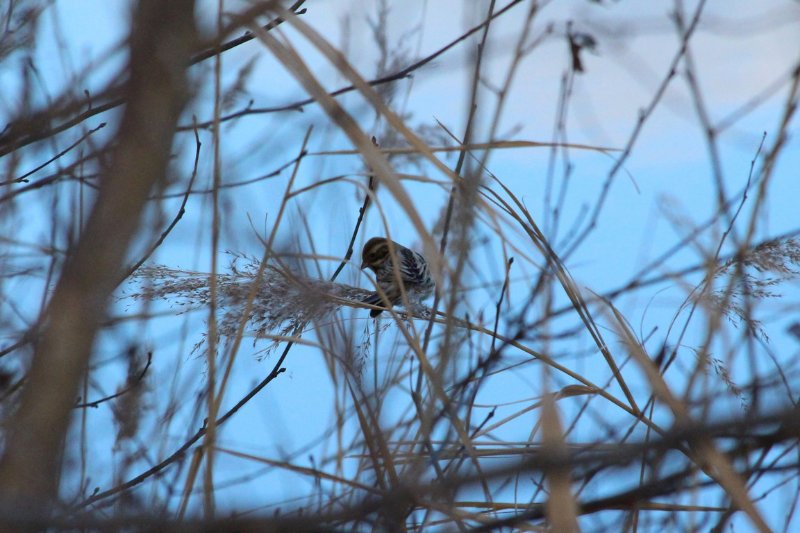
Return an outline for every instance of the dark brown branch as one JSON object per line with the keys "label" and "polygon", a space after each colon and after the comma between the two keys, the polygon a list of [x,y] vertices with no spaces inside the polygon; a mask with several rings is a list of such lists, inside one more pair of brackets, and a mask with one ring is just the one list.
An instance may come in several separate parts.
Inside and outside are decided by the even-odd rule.
{"label": "dark brown branch", "polygon": [[104,122],[83,134],[79,139],[57,154],[40,165],[16,178],[2,182],[0,182],[0,185],[5,185],[13,183],[26,183],[30,182],[27,178],[63,156],[76,147],[93,134],[108,125]]}
{"label": "dark brown branch", "polygon": [[152,352],[149,352],[145,366],[136,378],[125,388],[113,394],[91,402],[79,403],[72,407],[76,409],[89,408],[96,408],[101,404],[122,396],[139,387],[143,379],[150,367],[152,362]]}
{"label": "dark brown branch", "polygon": [[[83,508],[128,490],[140,484],[163,470],[183,457],[185,452],[206,435],[206,426],[204,425],[177,449],[162,461],[130,480],[105,491],[96,492],[75,507]],[[223,424],[273,380],[286,370],[282,366],[284,361],[294,343],[289,342],[271,372],[255,387],[222,416],[216,420],[217,428]]]}
{"label": "dark brown branch", "polygon": [[164,241],[169,234],[183,217],[188,199],[192,191],[192,187],[196,178],[197,174],[201,145],[197,129],[195,129],[195,138],[196,148],[192,174],[178,212],[169,225],[162,233],[158,239],[142,257],[122,276],[119,282],[121,283],[142,266],[144,263]]}
{"label": "dark brown branch", "polygon": [[695,12],[690,23],[681,37],[680,47],[673,58],[665,76],[647,107],[640,111],[639,117],[629,137],[628,142],[622,153],[613,166],[604,182],[598,199],[592,211],[588,224],[576,237],[569,249],[562,254],[562,259],[566,261],[594,228],[604,205],[614,179],[629,157],[646,123],[656,110],[676,74],[678,66],[686,53],[690,41],[699,23],[707,1],[701,0],[696,7]]}
{"label": "dark brown branch", "polygon": [[[512,0],[508,5],[494,13],[480,24],[470,29],[449,43],[425,57],[391,74],[367,81],[370,86],[377,86],[407,78],[415,71],[436,59],[440,56],[485,27],[492,21],[507,12],[522,0]],[[302,111],[302,108],[315,102],[315,98],[307,98],[295,102],[279,106],[260,108],[253,108],[249,107],[241,111],[226,115],[220,118],[220,122],[224,122],[252,114],[264,114],[291,111]],[[333,97],[339,96],[357,90],[353,84],[333,91],[327,94]],[[202,128],[210,127],[214,121],[208,121],[197,124]],[[189,131],[193,125],[185,125],[178,128],[182,131]]]}
{"label": "dark brown branch", "polygon": [[[409,486],[376,497],[369,497],[360,503],[344,509],[338,517],[322,514],[306,517],[316,528],[342,521],[362,519],[403,492],[414,495],[415,501],[424,504],[425,498],[445,491],[468,487],[484,479],[499,479],[525,472],[539,472],[545,468],[562,467],[569,468],[574,478],[592,477],[604,469],[624,467],[646,456],[653,457],[681,447],[687,442],[699,442],[711,439],[734,439],[735,445],[724,451],[730,456],[737,457],[769,449],[778,444],[795,442],[800,434],[800,411],[794,408],[778,413],[756,417],[745,417],[713,423],[701,420],[683,427],[676,427],[666,435],[652,441],[603,449],[592,446],[572,452],[566,456],[555,456],[535,447],[520,461],[513,461],[488,469],[482,474],[470,474],[441,478],[434,483]],[[646,501],[654,497],[678,493],[704,486],[713,486],[716,482],[710,479],[698,481],[693,474],[697,468],[696,464],[689,463],[677,472],[655,478],[647,484],[592,500],[586,500],[580,506],[580,514],[589,514],[608,509],[631,509],[638,502]],[[484,531],[510,526],[528,520],[538,520],[544,518],[544,508],[535,504],[528,507],[520,506],[521,512],[509,518],[487,523]],[[242,405],[281,372],[282,358],[267,378],[236,406]],[[203,429],[170,458],[174,460],[202,436]],[[769,467],[772,472],[798,468],[795,461]],[[80,507],[111,495],[107,492],[96,494],[84,502]],[[150,470],[162,469],[166,461]],[[219,420],[229,419],[230,412]]]}
{"label": "dark brown branch", "polygon": [[[370,205],[371,197],[374,191],[374,174],[370,173],[368,184],[368,189],[358,215],[357,220],[355,225],[344,257],[331,277],[331,281],[335,281],[339,274],[349,261],[354,251],[354,244],[367,209]],[[372,136],[372,141],[375,146],[379,147],[376,139]]]}

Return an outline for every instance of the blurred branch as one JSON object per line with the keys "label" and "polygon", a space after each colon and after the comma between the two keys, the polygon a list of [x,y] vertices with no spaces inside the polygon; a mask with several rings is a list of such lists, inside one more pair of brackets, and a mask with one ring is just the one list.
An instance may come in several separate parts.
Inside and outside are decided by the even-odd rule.
{"label": "blurred branch", "polygon": [[[18,149],[28,145],[56,135],[73,127],[96,115],[109,111],[126,103],[128,97],[122,94],[125,86],[115,86],[106,89],[100,97],[109,101],[97,106],[90,105],[88,109],[65,120],[56,126],[49,126],[49,121],[57,117],[77,113],[76,108],[83,107],[84,102],[72,103],[60,106],[54,105],[43,111],[15,122],[10,123],[0,136],[0,158]],[[218,46],[212,45],[191,57],[186,63],[189,67],[255,39],[252,34],[248,31],[245,35],[222,44]],[[298,15],[305,14],[305,9],[299,9],[306,0],[296,0],[289,9]],[[268,32],[285,21],[281,18],[277,18],[262,27]],[[268,8],[262,6],[257,7],[252,17]],[[238,26],[228,28],[229,32]]]}
{"label": "blurred branch", "polygon": [[89,359],[97,330],[105,314],[107,301],[117,282],[129,244],[137,229],[140,215],[152,187],[165,178],[176,120],[189,98],[184,67],[196,37],[193,14],[194,0],[176,0],[167,4],[154,0],[141,0],[132,19],[130,73],[126,91],[129,103],[122,118],[112,165],[102,182],[97,200],[81,238],[65,265],[42,321],[44,327],[36,347],[27,383],[22,392],[19,410],[11,421],[0,466],[0,489],[5,498],[4,506],[26,505],[46,509],[49,500],[55,496],[60,472],[62,443],[68,429],[74,399]]}

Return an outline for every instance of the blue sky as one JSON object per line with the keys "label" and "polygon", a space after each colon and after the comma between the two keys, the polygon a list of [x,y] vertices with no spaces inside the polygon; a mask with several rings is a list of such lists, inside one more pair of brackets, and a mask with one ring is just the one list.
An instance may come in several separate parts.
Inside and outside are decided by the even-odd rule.
{"label": "blue sky", "polygon": [[[679,45],[669,14],[672,2],[595,2],[574,1],[547,2],[533,24],[538,35],[552,23],[553,35],[521,62],[496,132],[502,140],[552,141],[563,73],[568,62],[565,23],[598,39],[596,53],[583,53],[586,72],[574,79],[566,123],[569,142],[622,149],[667,71]],[[622,171],[615,178],[595,230],[567,260],[567,267],[586,297],[618,287],[714,213],[717,207],[709,152],[681,63],[661,102],[646,123]],[[711,122],[715,124],[785,77],[800,60],[800,4],[786,0],[711,2],[689,49]],[[296,456],[296,463],[308,466],[310,453],[319,461],[333,452],[331,441],[309,445],[334,425],[335,403],[347,399],[332,379],[317,347],[295,347],[286,363],[287,371],[222,429],[220,446],[276,458]],[[52,95],[75,83],[71,75],[94,63],[103,67],[78,84],[96,94],[119,70],[125,55],[113,47],[124,38],[128,2],[56,2],[44,19],[36,62]],[[206,330],[203,312],[141,324],[133,323],[99,339],[98,361],[115,352],[121,337],[153,347],[155,360],[150,384],[157,413],[176,393],[186,400],[165,439],[158,420],[147,421],[147,431],[159,444],[142,463],[161,457],[195,431],[201,416],[193,412],[193,396],[205,381],[204,359],[189,352]],[[313,126],[310,151],[350,149],[349,141],[314,104],[299,112],[247,116],[224,126],[221,149],[225,183],[262,176],[295,157],[308,127]],[[410,126],[443,124],[458,134],[464,130],[475,40],[471,39],[397,84],[393,110],[408,113]],[[474,25],[485,10],[485,2],[419,1],[392,4],[388,38],[408,59],[429,54]],[[303,233],[298,212],[306,213],[317,254],[341,257],[363,196],[345,181],[304,195],[291,205],[277,238],[287,240]],[[275,178],[222,192],[222,250],[261,256],[258,234],[269,235],[290,170]],[[774,143],[788,88],[784,82],[774,94],[719,135],[718,153],[728,194],[743,188],[764,131],[766,152]],[[310,1],[304,21],[347,52],[347,58],[366,79],[374,77],[378,55],[365,18],[375,14],[376,2]],[[254,60],[246,92],[231,108],[277,106],[307,97],[298,84],[257,41],[223,55],[224,85],[234,84],[240,67]],[[754,242],[797,229],[800,188],[798,139],[790,136],[775,169]],[[494,150],[487,167],[525,202],[539,224],[544,225],[549,149]],[[204,272],[210,271],[210,195],[193,195],[185,216],[152,260],[160,264]],[[593,207],[616,156],[573,149],[560,233],[549,237],[558,244],[587,207]],[[646,347],[654,351],[664,339],[665,326],[690,288],[676,280],[614,301],[638,334],[659,327]],[[522,6],[494,22],[486,58],[477,141],[484,141],[494,100],[488,87],[505,76],[526,7]],[[499,246],[485,224],[479,224],[467,285],[495,281],[490,290],[475,290],[461,311],[492,318],[503,267]],[[310,492],[308,483],[290,474],[268,474],[219,493],[220,508],[245,509]],[[483,405],[536,397],[546,382],[552,390],[572,382],[557,374],[548,383],[535,361],[491,379],[476,400]],[[762,311],[772,350],[788,364],[798,345],[784,330],[797,317],[797,280],[779,286],[784,298],[765,303]],[[586,335],[562,346],[531,339],[534,350],[555,349],[561,362],[602,385],[611,375]],[[224,404],[231,405],[270,370],[275,354],[263,361],[255,355],[265,346],[245,339]],[[94,409],[94,480],[104,488],[127,473],[109,471],[114,436],[110,413]],[[363,162],[356,156],[309,157],[303,161],[296,188],[335,176],[364,172]],[[531,245],[509,228],[509,241],[527,252],[534,262],[517,261],[512,271],[511,311],[523,301],[542,261]],[[405,185],[425,223],[432,230],[446,202],[446,188],[407,181]],[[335,89],[347,82],[294,30],[284,25],[281,32],[298,49],[326,88]],[[203,121],[212,115],[211,61],[191,68],[198,96],[181,123],[189,124],[193,112]],[[419,248],[421,240],[385,189],[377,193],[395,241]],[[191,171],[194,142],[191,132],[176,137],[173,192],[183,192]],[[360,96],[353,94],[338,99],[369,135],[384,131]],[[49,204],[43,201],[28,208],[38,223],[27,224],[20,237],[35,243],[47,238]],[[218,482],[261,469],[252,461],[218,455]],[[609,418],[577,429],[574,439],[590,439],[592,430],[626,419],[594,399],[589,411]],[[648,273],[655,275],[701,262],[704,257],[691,245]],[[213,164],[210,132],[204,132],[196,190],[211,186]],[[535,410],[505,428],[501,438],[523,441],[540,416]],[[400,387],[388,396],[385,425],[407,415],[408,396]],[[741,415],[738,399],[722,394],[712,410],[719,417]],[[702,326],[689,334],[677,366],[693,367],[692,347],[701,343]],[[374,208],[367,216],[358,244],[385,232]],[[356,339],[370,336],[375,329],[363,312],[353,312],[351,323]],[[606,312],[598,305],[591,306],[608,342],[620,347]],[[395,362],[389,347],[367,359],[367,373],[377,361],[380,375]],[[734,381],[753,377],[746,358],[727,359]],[[30,294],[21,282],[10,289],[34,311],[44,286]],[[340,281],[369,288],[370,284],[354,263],[346,268]],[[122,366],[108,365],[98,371],[98,383],[115,383],[124,375]],[[713,346],[721,358],[741,341],[734,329]],[[783,501],[779,495],[762,503],[766,516],[780,527],[784,517],[768,513]],[[216,2],[200,2],[199,17],[210,29]],[[629,369],[636,395],[645,395],[648,386],[637,371]],[[697,239],[707,250],[719,236],[720,224]],[[566,425],[581,403],[559,402]],[[553,171],[554,192],[566,178],[560,158]],[[142,488],[140,497],[165,496],[157,482]],[[168,221],[181,202],[178,197],[162,205]],[[136,305],[125,300],[114,307],[116,313],[135,312]],[[756,370],[765,375],[774,371],[762,353]],[[144,225],[164,225],[154,210],[145,217]],[[444,180],[428,163],[420,169],[428,178]],[[12,97],[0,99],[3,115],[16,106]],[[345,426],[347,439],[359,432],[353,420]],[[605,517],[592,517],[584,525],[597,529]],[[225,6],[232,12],[248,3],[230,1]],[[679,391],[685,373],[670,375]],[[748,220],[752,201],[744,206],[740,220]],[[785,397],[767,396],[774,405],[785,405]],[[96,117],[85,124],[91,128],[110,117]],[[64,199],[58,206],[66,213],[75,205]],[[0,79],[11,85],[14,75],[9,70]],[[60,189],[67,197],[76,193],[68,184]],[[42,157],[31,151],[28,168]],[[111,126],[98,135],[99,140],[114,133]],[[514,409],[498,408],[497,420]],[[418,175],[420,170],[409,166],[399,170]],[[322,264],[328,275],[338,262]],[[556,302],[567,302],[563,294],[555,291]],[[381,344],[391,346],[391,329]],[[743,518],[737,516],[736,527],[747,527]],[[508,362],[526,359],[513,353]],[[456,157],[443,158],[451,168]]]}

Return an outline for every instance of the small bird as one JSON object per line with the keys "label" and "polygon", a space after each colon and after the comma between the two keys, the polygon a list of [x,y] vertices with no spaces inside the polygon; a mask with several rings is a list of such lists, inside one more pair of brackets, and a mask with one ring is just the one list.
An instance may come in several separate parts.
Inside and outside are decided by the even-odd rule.
{"label": "small bird", "polygon": [[[374,305],[394,305],[402,302],[402,295],[404,290],[409,303],[415,304],[432,294],[435,284],[429,272],[427,262],[423,256],[393,241],[393,250],[390,250],[389,240],[382,237],[375,237],[366,242],[362,251],[362,261],[361,270],[368,268],[374,272],[377,283],[384,294],[383,297],[378,291],[362,301]],[[394,256],[398,258],[397,269],[400,275],[400,280],[396,278],[393,260]],[[369,317],[377,317],[384,310],[380,309],[372,309]]]}

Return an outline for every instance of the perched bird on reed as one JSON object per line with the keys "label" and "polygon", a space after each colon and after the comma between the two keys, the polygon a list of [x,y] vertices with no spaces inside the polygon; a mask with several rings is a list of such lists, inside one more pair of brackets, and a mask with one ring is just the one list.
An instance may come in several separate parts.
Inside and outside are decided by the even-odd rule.
{"label": "perched bird on reed", "polygon": [[[378,286],[381,290],[364,299],[364,303],[387,306],[402,303],[404,291],[410,304],[417,304],[422,300],[432,294],[435,284],[433,279],[430,275],[427,263],[423,256],[393,241],[393,250],[390,250],[389,240],[382,237],[375,237],[366,242],[362,251],[362,262],[361,269],[368,268],[374,272]],[[374,309],[370,311],[370,317],[376,317],[384,310]],[[394,257],[397,257],[397,268],[400,278],[397,278],[394,266]]]}

